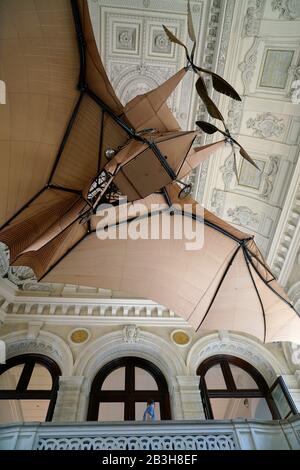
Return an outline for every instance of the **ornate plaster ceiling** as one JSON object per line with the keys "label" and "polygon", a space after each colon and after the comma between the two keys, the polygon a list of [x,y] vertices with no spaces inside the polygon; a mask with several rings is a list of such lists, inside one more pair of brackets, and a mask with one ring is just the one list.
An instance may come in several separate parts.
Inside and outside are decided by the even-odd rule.
{"label": "ornate plaster ceiling", "polygon": [[[261,169],[260,173],[245,162],[239,161],[239,183],[235,178],[230,148],[221,151],[197,170],[192,176],[194,197],[203,202],[206,207],[238,227],[255,234],[256,240],[277,276],[286,289],[291,291],[295,302],[300,301],[300,255],[300,164],[299,157],[300,105],[294,103],[293,83],[300,78],[300,10],[294,0],[196,0],[190,2],[198,37],[198,45],[195,62],[218,72],[237,89],[242,98],[242,103],[235,102],[214,92],[212,96],[227,120],[231,132],[235,134]],[[163,31],[162,24],[173,30],[184,43],[188,43],[186,21],[186,0],[88,0],[95,34],[106,69],[114,87],[122,102],[126,102],[137,94],[142,93],[158,85],[185,64],[182,48],[170,44]],[[169,104],[183,128],[193,129],[196,119],[208,119],[205,109],[196,94],[192,74],[188,75],[170,100]],[[0,271],[25,290],[52,290],[51,286],[37,286],[27,269],[8,269],[4,251],[0,249]],[[75,287],[65,286],[63,293],[74,292]],[[87,291],[91,295],[104,295],[108,292]],[[209,142],[212,138],[208,136],[202,140]]]}

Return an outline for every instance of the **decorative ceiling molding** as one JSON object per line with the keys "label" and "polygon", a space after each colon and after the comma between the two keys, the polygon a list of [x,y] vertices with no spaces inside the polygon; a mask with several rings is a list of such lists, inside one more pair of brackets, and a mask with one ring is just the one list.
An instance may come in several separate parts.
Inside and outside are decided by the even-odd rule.
{"label": "decorative ceiling molding", "polygon": [[[223,10],[221,6],[222,4],[221,0],[217,0],[217,2],[213,2],[209,14],[208,27],[208,33],[204,47],[203,67],[209,69],[214,69],[215,72],[222,76],[224,71],[228,50],[228,46],[231,30],[233,13],[234,13],[234,0],[227,0],[225,9]],[[208,120],[208,114],[206,108],[201,101],[196,97],[198,104],[194,114],[192,114],[192,122],[199,120]],[[220,96],[214,89],[212,95],[213,101],[218,104]],[[198,139],[199,144],[209,140],[208,136],[204,135],[202,139]],[[212,89],[209,81],[208,83],[208,89]],[[199,57],[199,61],[200,64],[202,59]],[[219,36],[219,41],[217,40]]]}
{"label": "decorative ceiling molding", "polygon": [[296,0],[272,0],[272,10],[278,11],[279,13],[279,18],[286,20],[294,20],[300,17],[300,3]]}
{"label": "decorative ceiling molding", "polygon": [[276,116],[269,112],[268,112],[257,115],[255,118],[249,118],[246,123],[247,127],[248,128],[253,130],[253,135],[256,137],[265,138],[269,139],[273,137],[280,137],[284,133],[285,129],[284,121]]}
{"label": "decorative ceiling molding", "polygon": [[262,18],[266,0],[249,0],[246,14],[244,22],[243,37],[247,37],[256,36],[259,34],[260,24]]}
{"label": "decorative ceiling molding", "polygon": [[[214,68],[214,71],[223,77],[228,51],[229,53],[229,42],[232,29],[232,23],[234,12],[235,4],[234,0],[228,0],[221,2],[221,0],[217,0],[216,5],[212,1],[212,7],[210,11],[209,28],[209,33],[205,46],[205,50],[211,52],[205,56],[203,66],[209,69]],[[194,198],[198,201],[203,201],[206,189],[207,179],[209,168],[209,162],[207,159],[199,168],[194,171],[191,177],[192,181]],[[189,122],[191,126],[196,120],[211,120],[204,105],[198,97],[194,95],[194,100],[198,103],[195,109],[191,108],[190,113],[190,118]],[[196,139],[197,146],[212,142],[212,136],[205,134]],[[213,89],[212,96],[213,101],[219,106],[220,95]],[[211,86],[209,82],[206,87],[211,91]],[[219,41],[216,40],[219,36]]]}
{"label": "decorative ceiling molding", "polygon": [[290,186],[277,227],[270,250],[268,261],[279,281],[284,286],[286,286],[300,246],[300,194],[300,160],[298,160]]}
{"label": "decorative ceiling molding", "polygon": [[232,209],[230,207],[227,211],[227,215],[228,217],[232,222],[234,224],[255,229],[257,229],[260,221],[258,214],[253,211],[249,208],[245,206],[238,206]]}
{"label": "decorative ceiling molding", "polygon": [[[226,220],[253,234],[263,253],[267,255],[277,228],[286,195],[290,185],[293,172],[293,166],[298,157],[296,146],[300,143],[298,139],[299,129],[299,107],[291,106],[290,86],[299,62],[299,44],[300,34],[277,20],[281,34],[272,35],[271,29],[278,28],[271,11],[270,1],[250,0],[246,2],[236,2],[231,28],[235,33],[229,41],[224,78],[229,81],[238,91],[243,90],[242,103],[222,99],[219,107],[223,115],[228,115],[227,124],[230,129],[245,146],[260,168],[260,173],[238,160],[239,181],[236,181],[232,156],[226,147],[206,164],[205,173],[206,182],[201,184],[201,198],[205,206]],[[284,70],[279,69],[281,60]],[[268,78],[268,87],[263,86]],[[240,33],[240,41],[235,39]],[[233,74],[232,70],[241,72]]]}
{"label": "decorative ceiling molding", "polygon": [[257,64],[258,49],[260,44],[260,39],[256,36],[251,47],[245,56],[244,61],[239,64],[238,69],[242,72],[241,76],[244,88],[244,93],[249,95],[250,91],[250,84],[254,75],[254,72],[256,68]]}

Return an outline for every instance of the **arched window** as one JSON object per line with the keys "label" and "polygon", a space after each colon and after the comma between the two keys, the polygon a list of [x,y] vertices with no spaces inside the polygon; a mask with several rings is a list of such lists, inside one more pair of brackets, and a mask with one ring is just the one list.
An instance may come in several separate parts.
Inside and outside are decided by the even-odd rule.
{"label": "arched window", "polygon": [[280,415],[272,397],[270,390],[263,376],[251,365],[242,359],[228,355],[218,355],[205,360],[198,368],[197,373],[200,377],[200,390],[206,418],[209,419],[232,419],[238,417],[244,417],[262,419],[279,419]]}
{"label": "arched window", "polygon": [[56,399],[58,384],[58,379],[61,374],[60,368],[54,361],[46,356],[38,354],[25,354],[8,359],[6,364],[0,365],[0,422],[33,421],[51,421],[54,409]]}
{"label": "arched window", "polygon": [[155,365],[148,361],[137,357],[125,357],[111,361],[107,364],[99,371],[94,380],[91,388],[90,401],[87,419],[91,421],[112,421],[135,420],[142,420],[144,411],[148,400],[155,400],[155,408],[156,418],[166,420],[171,419],[170,410],[169,396],[167,383],[162,373]]}

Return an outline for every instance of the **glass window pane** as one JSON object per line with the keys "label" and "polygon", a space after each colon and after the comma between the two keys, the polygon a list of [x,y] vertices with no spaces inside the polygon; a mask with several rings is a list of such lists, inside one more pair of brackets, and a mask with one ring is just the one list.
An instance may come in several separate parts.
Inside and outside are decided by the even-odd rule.
{"label": "glass window pane", "polygon": [[109,403],[103,402],[99,404],[98,421],[124,421],[124,403],[117,402]]}
{"label": "glass window pane", "polygon": [[278,383],[275,387],[272,392],[272,396],[274,400],[280,414],[281,418],[284,418],[290,413],[291,409],[289,404],[283,392],[281,385]]}
{"label": "glass window pane", "polygon": [[220,364],[217,364],[209,369],[206,373],[205,376],[205,380],[207,389],[227,389],[223,375]]}
{"label": "glass window pane", "polygon": [[247,400],[249,400],[249,404],[251,409],[251,417],[254,418],[258,419],[271,420],[273,419],[268,405],[266,400],[263,398],[251,398]]}
{"label": "glass window pane", "polygon": [[103,383],[101,390],[125,390],[125,367],[121,367],[111,372],[106,378]]}
{"label": "glass window pane", "polygon": [[52,388],[52,378],[50,373],[47,368],[39,364],[35,364],[29,383],[27,389],[30,390],[51,390]]}
{"label": "glass window pane", "polygon": [[210,401],[213,413],[215,419],[232,419],[240,417],[248,418],[265,419],[272,419],[270,411],[266,401],[264,398],[211,398]]}
{"label": "glass window pane", "polygon": [[24,421],[21,405],[19,400],[0,400],[0,423],[5,423],[20,422]]}
{"label": "glass window pane", "polygon": [[16,422],[20,422],[24,421],[26,422],[39,421],[43,422],[45,421],[49,405],[49,400],[0,400],[0,423]]}
{"label": "glass window pane", "polygon": [[258,389],[258,387],[256,383],[252,377],[244,370],[230,363],[230,367],[237,389]]}
{"label": "glass window pane", "polygon": [[[135,420],[138,421],[142,421],[144,413],[147,407],[147,402],[136,402],[135,405]],[[156,420],[160,420],[161,419],[160,412],[160,406],[159,402],[155,402],[154,409],[155,416]],[[148,420],[151,421],[149,416],[145,418],[148,422]]]}
{"label": "glass window pane", "polygon": [[23,370],[24,364],[20,364],[9,369],[2,374],[0,376],[0,390],[15,390]]}
{"label": "glass window pane", "polygon": [[155,380],[150,373],[143,369],[138,367],[135,367],[135,390],[158,390],[158,388],[157,384]]}
{"label": "glass window pane", "polygon": [[19,400],[21,407],[24,421],[41,421],[41,422],[45,421],[46,416],[49,405],[49,400]]}

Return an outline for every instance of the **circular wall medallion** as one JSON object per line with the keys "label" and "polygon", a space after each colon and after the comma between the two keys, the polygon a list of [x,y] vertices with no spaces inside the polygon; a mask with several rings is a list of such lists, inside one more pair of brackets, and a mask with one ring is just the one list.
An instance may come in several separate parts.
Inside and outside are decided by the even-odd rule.
{"label": "circular wall medallion", "polygon": [[185,346],[189,344],[191,340],[191,338],[185,331],[181,330],[176,330],[171,333],[171,338],[173,342],[177,345],[181,346]]}
{"label": "circular wall medallion", "polygon": [[90,337],[90,332],[86,329],[75,329],[70,333],[69,337],[71,341],[72,342],[76,344],[81,344],[87,342]]}

